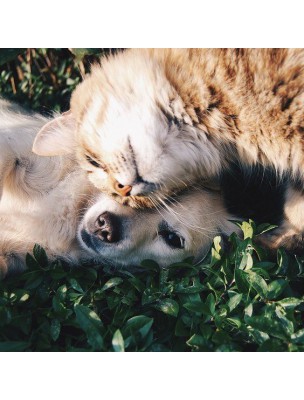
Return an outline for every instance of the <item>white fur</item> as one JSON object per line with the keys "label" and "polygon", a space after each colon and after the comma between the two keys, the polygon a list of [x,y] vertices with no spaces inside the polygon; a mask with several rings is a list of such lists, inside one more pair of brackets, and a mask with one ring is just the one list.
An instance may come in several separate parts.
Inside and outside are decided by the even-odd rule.
{"label": "white fur", "polygon": [[[88,259],[101,264],[105,260],[116,265],[130,265],[139,264],[143,259],[152,258],[163,266],[192,255],[198,259],[206,253],[215,235],[219,233],[231,233],[236,227],[228,221],[230,217],[224,209],[220,195],[204,190],[196,190],[180,196],[177,202],[169,206],[164,204],[159,210],[136,210],[119,204],[105,194],[100,194],[89,182],[84,171],[78,167],[75,161],[70,156],[54,157],[40,157],[32,153],[30,149],[37,130],[47,121],[39,115],[28,115],[1,100],[0,107],[0,157],[2,161],[0,173],[3,185],[3,193],[0,203],[0,268],[3,275],[14,270],[23,269],[26,251],[30,253],[35,243],[42,245],[51,257],[62,257],[75,264]],[[102,250],[96,252],[86,246],[80,238],[81,229],[86,229],[89,222],[94,222],[99,215],[108,210],[121,218],[122,229],[124,233],[123,239],[117,243],[103,245]],[[185,249],[173,249],[166,244],[158,232],[160,225],[165,222],[174,231],[181,235],[185,240]]]}

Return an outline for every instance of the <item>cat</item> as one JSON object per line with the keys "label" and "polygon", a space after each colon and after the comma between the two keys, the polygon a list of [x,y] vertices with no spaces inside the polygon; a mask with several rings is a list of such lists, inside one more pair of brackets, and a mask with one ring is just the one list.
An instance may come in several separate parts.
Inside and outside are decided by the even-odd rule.
{"label": "cat", "polygon": [[102,191],[114,196],[116,200],[134,207],[152,207],[163,203],[173,195],[199,181],[211,185],[217,185],[222,173],[234,163],[239,162],[246,168],[256,165],[273,168],[279,176],[287,172],[290,179],[303,181],[304,165],[303,139],[304,135],[304,49],[132,49],[101,59],[101,65],[93,66],[92,71],[76,89],[71,98],[71,111],[44,127],[37,136],[33,148],[34,152],[41,155],[54,155],[73,152],[77,156],[80,166],[86,171],[91,182]]}
{"label": "cat", "polygon": [[39,157],[31,152],[33,141],[38,130],[45,124],[52,122],[38,114],[29,114],[18,107],[0,99],[0,174],[2,185],[2,195],[0,201],[0,277],[4,277],[8,274],[24,270],[26,253],[32,251],[35,243],[40,244],[47,252],[50,259],[59,258],[75,266],[84,261],[93,264],[111,264],[117,267],[127,267],[141,264],[144,259],[153,259],[163,267],[188,257],[195,257],[196,262],[202,259],[210,247],[214,236],[218,234],[227,236],[238,228],[229,220],[235,218],[225,209],[221,193],[199,188],[188,190],[181,194],[170,205],[159,210],[153,209],[138,210],[119,204],[112,198],[96,189],[88,180],[86,174],[78,165],[74,157],[69,155],[46,157]]}

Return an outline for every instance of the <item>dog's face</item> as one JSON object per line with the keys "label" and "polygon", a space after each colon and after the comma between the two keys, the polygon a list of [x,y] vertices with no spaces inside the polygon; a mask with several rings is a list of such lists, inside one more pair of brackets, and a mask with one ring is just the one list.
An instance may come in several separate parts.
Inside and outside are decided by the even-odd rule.
{"label": "dog's face", "polygon": [[77,88],[73,94],[71,104],[71,112],[60,119],[50,125],[41,131],[34,144],[34,152],[41,155],[55,155],[70,151],[76,153],[80,166],[88,172],[88,177],[99,190],[115,197],[117,201],[136,207],[151,207],[195,182],[200,178],[214,176],[222,163],[203,131],[197,131],[182,99],[166,78],[164,71],[150,59],[131,57],[127,58],[128,66],[123,54],[104,62],[102,68],[98,67]]}
{"label": "dog's face", "polygon": [[236,227],[231,223],[227,221],[228,215],[223,209],[219,195],[211,192],[195,190],[182,195],[179,199],[158,209],[142,209],[138,210],[118,203],[103,193],[96,198],[94,204],[86,212],[80,224],[78,231],[78,239],[82,247],[93,256],[117,265],[139,265],[145,259],[153,259],[163,267],[189,257],[194,257],[197,261],[203,257],[209,249],[214,236],[219,233],[230,234]]}

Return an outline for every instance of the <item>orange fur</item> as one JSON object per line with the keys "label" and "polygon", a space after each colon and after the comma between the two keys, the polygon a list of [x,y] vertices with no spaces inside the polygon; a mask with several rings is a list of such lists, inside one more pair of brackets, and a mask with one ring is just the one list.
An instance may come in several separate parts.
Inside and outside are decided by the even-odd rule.
{"label": "orange fur", "polygon": [[[94,66],[91,73],[72,95],[71,108],[75,123],[75,133],[71,134],[70,151],[76,152],[81,166],[89,172],[89,178],[99,189],[115,195],[118,201],[120,193],[115,190],[115,182],[134,188],[129,197],[121,198],[122,202],[135,206],[150,206],[178,191],[200,180],[216,181],[223,168],[237,157],[243,164],[250,165],[257,163],[273,167],[280,173],[288,171],[291,175],[303,178],[304,164],[303,138],[304,132],[304,50],[300,49],[133,49],[102,59],[101,66]],[[101,167],[95,169],[86,160],[91,154]],[[52,135],[43,142],[48,149],[52,147]],[[67,141],[65,148],[70,147]]]}

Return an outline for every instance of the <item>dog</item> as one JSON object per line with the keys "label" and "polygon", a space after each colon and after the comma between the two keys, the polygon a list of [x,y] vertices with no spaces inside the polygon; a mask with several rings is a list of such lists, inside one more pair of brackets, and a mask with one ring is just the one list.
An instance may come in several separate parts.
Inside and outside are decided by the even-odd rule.
{"label": "dog", "polygon": [[221,192],[199,187],[185,190],[179,196],[153,209],[135,209],[118,203],[112,198],[96,189],[88,180],[86,172],[81,169],[72,155],[41,157],[34,154],[31,150],[34,139],[39,129],[50,121],[41,115],[28,113],[16,105],[0,100],[0,176],[1,182],[0,219],[0,269],[2,277],[25,269],[25,254],[31,252],[35,243],[41,244],[51,258],[60,258],[74,265],[87,261],[97,264],[109,263],[116,266],[139,265],[145,259],[154,259],[162,268],[189,257],[194,257],[195,261],[201,260],[209,250],[214,236],[219,234],[228,235],[237,230],[236,225],[229,221],[236,218],[226,210]]}

